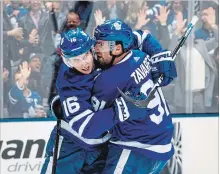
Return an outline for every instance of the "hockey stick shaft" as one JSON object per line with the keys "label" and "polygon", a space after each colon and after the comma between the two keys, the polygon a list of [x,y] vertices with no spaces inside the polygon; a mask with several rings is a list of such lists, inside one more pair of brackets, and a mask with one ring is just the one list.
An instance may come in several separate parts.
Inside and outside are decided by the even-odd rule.
{"label": "hockey stick shaft", "polygon": [[[174,61],[181,48],[185,42],[187,38],[191,32],[196,23],[199,19],[197,16],[193,16],[193,17],[184,34],[181,38],[181,39],[179,43],[174,50],[171,55],[173,59]],[[158,79],[158,81],[157,81],[148,95],[148,98],[144,101],[146,101],[146,104],[150,104],[149,103],[154,97],[154,95],[158,87],[159,87],[163,80],[163,73]]]}
{"label": "hockey stick shaft", "polygon": [[57,119],[57,125],[56,134],[55,145],[53,155],[53,163],[52,170],[52,174],[56,174],[57,159],[58,153],[59,142],[59,138],[61,126],[61,120],[59,119]]}

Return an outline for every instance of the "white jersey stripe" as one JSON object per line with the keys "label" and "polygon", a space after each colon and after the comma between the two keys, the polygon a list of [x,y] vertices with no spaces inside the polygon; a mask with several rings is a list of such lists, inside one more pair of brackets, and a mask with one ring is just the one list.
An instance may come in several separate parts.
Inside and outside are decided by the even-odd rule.
{"label": "white jersey stripe", "polygon": [[79,129],[79,136],[82,136],[82,134],[86,126],[91,119],[94,114],[93,112],[92,114],[88,116],[84,122],[82,124]]}
{"label": "white jersey stripe", "polygon": [[51,174],[52,172],[53,160],[53,156],[51,156],[49,162],[47,166],[47,170],[46,170],[45,174]]}
{"label": "white jersey stripe", "polygon": [[8,96],[9,94],[9,99],[12,104],[16,104],[17,102],[17,100],[12,97],[10,92],[12,91],[9,91]]}
{"label": "white jersey stripe", "polygon": [[94,113],[90,110],[88,109],[86,110],[78,115],[77,115],[72,119],[69,121],[70,126],[72,127],[73,123],[74,123],[84,117],[90,115],[88,114]]}
{"label": "white jersey stripe", "polygon": [[114,144],[122,145],[130,147],[134,147],[146,150],[152,151],[158,153],[165,153],[170,152],[172,148],[172,144],[171,143],[164,145],[156,145],[144,144],[139,142],[133,141],[128,142],[118,141],[109,141]]}
{"label": "white jersey stripe", "polygon": [[[53,160],[54,156],[51,156],[49,162],[47,166],[46,173],[44,174],[51,174],[52,172]],[[61,146],[64,138],[63,136],[59,136],[58,152],[57,157],[57,161],[59,158]],[[53,154],[54,152],[54,147],[53,149]]]}
{"label": "white jersey stripe", "polygon": [[137,36],[138,40],[138,47],[140,47],[142,43],[141,35],[136,31],[134,31],[133,34],[135,34]]}
{"label": "white jersey stripe", "polygon": [[91,145],[101,144],[109,140],[111,136],[112,135],[108,133],[108,134],[101,138],[97,139],[88,139],[81,136],[74,130],[72,129],[68,123],[62,120],[61,121],[61,128],[67,131],[72,134],[72,135],[76,137],[85,143]]}
{"label": "white jersey stripe", "polygon": [[120,157],[118,162],[116,166],[116,168],[114,172],[114,174],[122,174],[123,171],[126,163],[127,163],[127,161],[131,152],[131,150],[125,149],[124,149],[123,150]]}

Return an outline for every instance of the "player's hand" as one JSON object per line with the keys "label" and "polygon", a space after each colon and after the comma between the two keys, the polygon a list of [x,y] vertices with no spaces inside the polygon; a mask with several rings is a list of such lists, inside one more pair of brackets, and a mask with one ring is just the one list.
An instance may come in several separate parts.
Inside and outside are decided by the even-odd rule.
{"label": "player's hand", "polygon": [[29,66],[28,62],[24,61],[26,62],[24,62],[20,65],[19,65],[21,76],[22,78],[27,79],[28,79],[31,73],[31,68]]}
{"label": "player's hand", "polygon": [[169,84],[173,79],[177,77],[177,75],[175,63],[171,56],[171,52],[169,51],[163,51],[163,52],[156,54],[149,59],[151,61],[152,65],[151,72],[153,81],[156,82],[157,82],[158,78],[163,74],[163,79],[161,84],[159,85],[161,86],[165,86]]}
{"label": "player's hand", "polygon": [[146,108],[140,108],[135,105],[132,103],[128,101],[122,97],[120,97],[116,99],[114,103],[114,108],[116,115],[116,119],[120,121],[121,122],[123,122],[127,120],[141,120],[147,117],[148,116],[148,112]]}

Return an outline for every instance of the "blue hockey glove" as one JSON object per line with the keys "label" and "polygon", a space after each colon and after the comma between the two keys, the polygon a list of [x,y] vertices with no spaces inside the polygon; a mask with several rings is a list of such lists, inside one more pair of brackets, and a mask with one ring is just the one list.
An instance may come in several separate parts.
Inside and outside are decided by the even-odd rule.
{"label": "blue hockey glove", "polygon": [[147,112],[148,112],[146,108],[140,108],[136,106],[132,103],[128,101],[127,101],[122,97],[120,97],[116,99],[114,103],[114,109],[116,116],[116,120],[120,121],[121,122],[128,120],[139,120],[143,119],[148,116]]}
{"label": "blue hockey glove", "polygon": [[171,56],[171,52],[169,51],[165,51],[161,53],[159,53],[151,57],[150,60],[152,63],[152,77],[154,82],[158,82],[157,81],[161,74],[165,75],[164,76],[163,80],[160,86],[165,86],[169,84],[173,79],[177,77],[177,75],[175,63],[172,58]]}

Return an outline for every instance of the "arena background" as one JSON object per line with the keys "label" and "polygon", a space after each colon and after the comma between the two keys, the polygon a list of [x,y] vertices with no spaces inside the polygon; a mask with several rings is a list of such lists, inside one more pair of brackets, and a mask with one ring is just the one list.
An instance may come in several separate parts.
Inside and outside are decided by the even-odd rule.
{"label": "arena background", "polygon": [[[8,0],[1,0],[1,26],[0,68],[1,74],[0,89],[0,174],[38,174],[43,164],[45,157],[45,148],[51,131],[56,122],[49,108],[50,100],[56,93],[54,85],[57,69],[59,66],[59,58],[56,54],[56,48],[59,43],[60,33],[65,26],[66,15],[71,8],[79,14],[80,27],[92,36],[93,30],[96,25],[106,19],[120,18],[126,21],[131,26],[133,30],[138,29],[146,30],[158,39],[164,48],[172,50],[176,44],[175,40],[177,29],[177,23],[182,21],[186,18],[189,23],[194,13],[201,18],[204,13],[209,17],[209,22],[219,27],[219,1],[215,0],[211,1],[198,1],[192,0],[186,1],[154,0],[156,1],[132,0],[116,1],[112,0],[104,1],[41,1],[41,11],[46,15],[50,14],[52,8],[55,8],[55,19],[51,18],[43,20],[39,23],[38,33],[33,34],[28,28],[28,24],[22,22],[28,15],[31,8],[31,4],[24,1]],[[172,84],[162,89],[171,111],[175,128],[173,136],[173,141],[175,148],[175,153],[172,159],[168,163],[161,174],[218,174],[219,168],[219,117],[219,37],[211,29],[206,33],[205,22],[200,20],[187,40],[185,45],[176,59],[176,63],[178,71],[178,77]],[[43,101],[40,105],[45,114],[41,115],[27,113],[21,114],[13,110],[15,101],[10,99],[9,93],[13,85],[16,85],[14,78],[20,64],[26,60],[30,65],[35,57],[41,62],[32,66],[37,67],[30,78],[29,89],[37,92]],[[162,27],[161,21],[156,18],[156,15],[163,14],[160,10],[161,6],[166,6],[167,10],[170,9],[165,25]],[[182,17],[175,21],[173,16],[176,9],[180,11]],[[15,31],[9,38],[7,31]],[[150,22],[146,23],[146,19],[150,19]],[[160,35],[162,31],[167,33]],[[205,53],[200,52],[205,49]],[[211,43],[212,47],[207,45]],[[39,106],[33,110],[39,109]]]}

